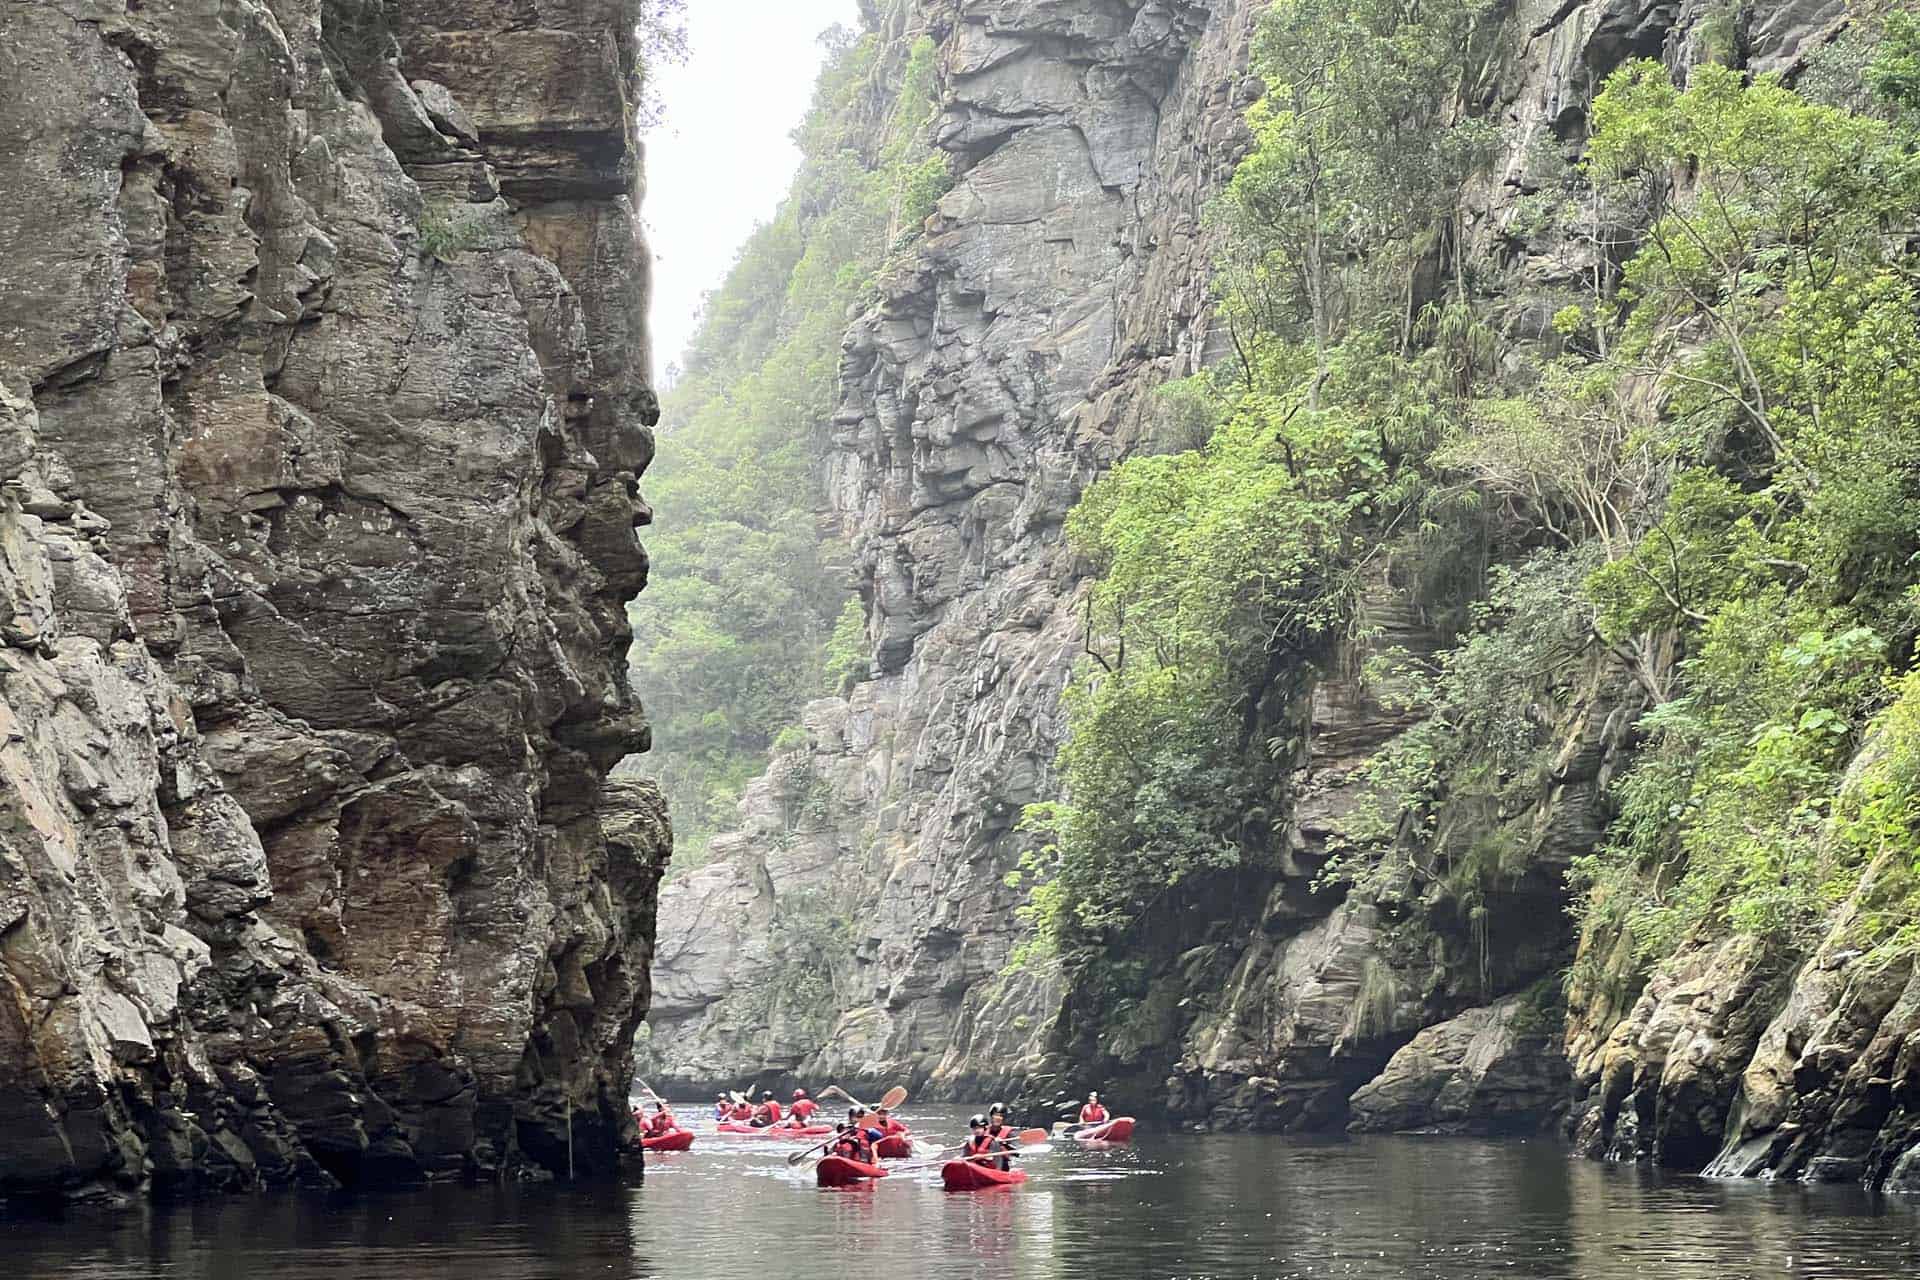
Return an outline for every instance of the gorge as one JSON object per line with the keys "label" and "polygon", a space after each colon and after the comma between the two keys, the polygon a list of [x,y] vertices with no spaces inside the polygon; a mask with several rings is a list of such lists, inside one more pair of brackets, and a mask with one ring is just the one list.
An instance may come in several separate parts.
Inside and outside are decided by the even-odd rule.
{"label": "gorge", "polygon": [[[781,704],[794,721],[695,865],[667,881],[643,1076],[691,1092],[748,1081],[909,1082],[926,1097],[1018,1094],[1032,1106],[1097,1083],[1140,1111],[1210,1128],[1565,1132],[1579,1151],[1676,1167],[1920,1189],[1920,1043],[1912,960],[1911,614],[1914,424],[1903,356],[1913,308],[1903,291],[1882,353],[1814,388],[1750,366],[1726,376],[1781,412],[1818,419],[1856,374],[1878,389],[1866,423],[1890,448],[1876,463],[1888,525],[1828,561],[1810,515],[1775,553],[1696,540],[1743,517],[1669,503],[1711,481],[1811,513],[1754,453],[1792,456],[1769,413],[1729,422],[1714,361],[1738,360],[1822,273],[1881,271],[1913,204],[1796,187],[1812,160],[1784,149],[1789,127],[1829,129],[1843,155],[1855,121],[1907,120],[1873,54],[1903,6],[1613,1],[1464,5],[881,3],[815,112],[853,125],[852,154],[884,147],[891,116],[839,105],[895,101],[918,40],[939,66],[927,134],[952,179],[905,235],[839,258],[871,281],[824,383],[806,471],[827,526],[820,558],[850,564],[859,600],[856,662],[824,643],[841,695]],[[718,304],[774,322],[787,261],[750,249]],[[1770,183],[1823,214],[1856,200],[1865,238],[1784,225],[1750,195]],[[846,208],[810,184],[842,150],[821,150],[796,185],[796,251],[820,255],[807,227]],[[1678,599],[1682,555],[1753,567],[1701,569],[1726,605]],[[753,372],[694,363],[695,405]],[[1688,236],[1738,285],[1671,265]],[[1767,247],[1797,239],[1819,270],[1803,281]],[[1325,545],[1287,541],[1287,521],[1342,530]],[[1727,638],[1741,627],[1778,638],[1738,660]],[[1772,136],[1777,164],[1718,137]],[[1325,198],[1349,219],[1294,217],[1299,202]],[[1587,154],[1610,105],[1622,142]],[[1303,114],[1252,111],[1281,85]],[[1677,778],[1671,760],[1726,762]]]}
{"label": "gorge", "polygon": [[1581,1154],[1681,1170],[1920,1192],[1920,574],[1920,23],[1907,4],[1839,0],[861,0],[862,28],[832,38],[790,196],[714,294],[674,386],[655,395],[642,222],[642,0],[0,0],[0,770],[0,1199],[578,1177],[633,1169],[630,1082],[687,1094],[829,1081],[945,1102],[1004,1096],[1038,1120],[1091,1086],[1163,1129],[1559,1136]]}

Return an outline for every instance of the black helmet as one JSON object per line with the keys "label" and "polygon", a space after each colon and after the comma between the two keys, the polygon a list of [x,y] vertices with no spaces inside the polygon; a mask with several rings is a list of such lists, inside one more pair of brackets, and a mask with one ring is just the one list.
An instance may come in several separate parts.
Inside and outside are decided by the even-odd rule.
{"label": "black helmet", "polygon": [[1007,1111],[1005,1104],[1000,1102],[996,1102],[989,1107],[989,1116],[997,1114],[1001,1115],[1005,1115]]}
{"label": "black helmet", "polygon": [[864,1114],[862,1108],[855,1106],[851,1106],[848,1110],[847,1115],[850,1120],[858,1118]]}
{"label": "black helmet", "polygon": [[848,1127],[847,1123],[843,1121],[835,1123],[835,1132],[837,1133],[844,1132]]}
{"label": "black helmet", "polygon": [[970,1118],[968,1123],[970,1128],[982,1128],[986,1127],[988,1122],[985,1115],[976,1114]]}
{"label": "black helmet", "polygon": [[770,1101],[774,1100],[774,1094],[770,1091],[763,1091],[762,1096],[762,1101]]}

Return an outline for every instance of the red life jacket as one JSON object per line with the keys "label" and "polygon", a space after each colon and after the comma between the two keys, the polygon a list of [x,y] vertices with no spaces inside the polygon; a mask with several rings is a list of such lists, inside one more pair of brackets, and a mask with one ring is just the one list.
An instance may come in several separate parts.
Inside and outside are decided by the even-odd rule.
{"label": "red life jacket", "polygon": [[862,1163],[870,1164],[874,1163],[873,1154],[869,1140],[861,1130],[850,1130],[837,1137],[832,1149],[833,1154]]}
{"label": "red life jacket", "polygon": [[804,1121],[812,1116],[818,1108],[817,1104],[811,1099],[802,1098],[793,1102],[790,1108],[791,1115],[797,1120]]}
{"label": "red life jacket", "polygon": [[776,1101],[770,1100],[765,1104],[771,1123],[780,1123],[783,1113],[780,1104]]}
{"label": "red life jacket", "polygon": [[752,1120],[754,1116],[753,1108],[744,1102],[734,1105],[731,1114],[731,1120],[738,1122],[747,1122]]}
{"label": "red life jacket", "polygon": [[1090,1103],[1082,1107],[1079,1118],[1082,1123],[1095,1124],[1105,1122],[1110,1116],[1102,1104]]}
{"label": "red life jacket", "polygon": [[970,1135],[964,1145],[964,1154],[968,1156],[986,1155],[994,1151],[996,1144],[996,1138],[989,1132],[984,1134]]}
{"label": "red life jacket", "polygon": [[677,1123],[670,1113],[662,1111],[654,1114],[647,1121],[647,1133],[655,1136],[671,1132],[677,1128]]}

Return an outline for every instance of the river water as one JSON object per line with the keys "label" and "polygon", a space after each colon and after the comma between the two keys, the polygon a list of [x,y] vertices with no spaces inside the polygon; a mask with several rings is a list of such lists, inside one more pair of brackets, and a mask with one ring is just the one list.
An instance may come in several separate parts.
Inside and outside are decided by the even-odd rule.
{"label": "river water", "polygon": [[[704,1118],[691,1152],[650,1157],[645,1181],[597,1185],[449,1186],[359,1198],[290,1193],[111,1210],[76,1207],[56,1216],[0,1214],[0,1278],[189,1277],[208,1280],[509,1280],[666,1277],[708,1280],[909,1280],[979,1276],[1060,1280],[1127,1277],[1485,1280],[1489,1278],[1736,1280],[1745,1277],[1904,1277],[1920,1274],[1920,1202],[1848,1189],[1717,1182],[1574,1160],[1556,1143],[1390,1138],[1315,1143],[1270,1136],[1141,1134],[1133,1147],[1096,1151],[1065,1143],[1026,1162],[1032,1179],[1021,1187],[971,1194],[945,1194],[931,1169],[840,1192],[816,1189],[806,1165],[791,1171],[781,1158],[798,1145],[716,1137]],[[957,1135],[964,1111],[907,1107],[905,1117],[919,1134]]]}

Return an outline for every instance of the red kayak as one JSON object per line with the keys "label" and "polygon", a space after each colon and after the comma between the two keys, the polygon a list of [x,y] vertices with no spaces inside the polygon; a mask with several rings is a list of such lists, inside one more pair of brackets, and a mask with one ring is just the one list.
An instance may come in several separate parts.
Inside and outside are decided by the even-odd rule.
{"label": "red kayak", "polygon": [[794,1139],[823,1137],[833,1132],[832,1127],[823,1125],[801,1127],[782,1125],[755,1127],[749,1124],[729,1121],[717,1124],[716,1128],[719,1133],[741,1136]]}
{"label": "red kayak", "polygon": [[1135,1119],[1129,1116],[1114,1118],[1098,1126],[1080,1130],[1072,1135],[1075,1140],[1085,1142],[1130,1143],[1135,1125]]}
{"label": "red kayak", "polygon": [[912,1142],[909,1136],[904,1134],[893,1134],[885,1137],[875,1144],[875,1155],[883,1159],[901,1159],[911,1157],[914,1153]]}
{"label": "red kayak", "polygon": [[943,1164],[941,1172],[944,1188],[949,1191],[970,1191],[1017,1185],[1027,1180],[1027,1174],[1019,1169],[1002,1171],[990,1162],[957,1160]]}
{"label": "red kayak", "polygon": [[863,1181],[888,1176],[888,1169],[876,1164],[869,1164],[834,1155],[830,1155],[821,1159],[816,1166],[817,1185],[821,1187],[842,1187],[855,1185]]}
{"label": "red kayak", "polygon": [[646,1150],[669,1151],[683,1151],[690,1148],[694,1140],[694,1132],[687,1130],[672,1130],[666,1133],[642,1138],[641,1144]]}

